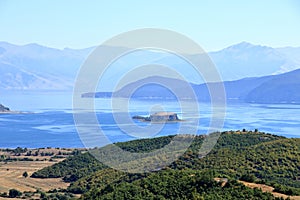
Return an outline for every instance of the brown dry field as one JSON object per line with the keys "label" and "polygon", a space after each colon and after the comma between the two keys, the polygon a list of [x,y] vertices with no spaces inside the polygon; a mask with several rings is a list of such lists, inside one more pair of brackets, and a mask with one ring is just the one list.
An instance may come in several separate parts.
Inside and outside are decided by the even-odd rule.
{"label": "brown dry field", "polygon": [[[69,184],[64,182],[63,182],[61,178],[42,179],[36,178],[30,178],[33,172],[61,161],[65,159],[63,158],[57,159],[57,158],[52,161],[48,161],[52,156],[26,156],[22,153],[20,156],[16,156],[12,153],[7,152],[3,151],[0,151],[0,155],[4,155],[9,156],[12,158],[30,158],[35,161],[20,161],[4,162],[0,162],[0,193],[7,192],[8,194],[9,189],[16,189],[22,192],[26,191],[30,191],[34,192],[38,189],[44,191],[48,191],[52,189],[67,188]],[[57,155],[59,151],[67,153],[68,152],[72,152],[72,149],[61,150],[55,149],[40,149],[39,151],[44,153],[48,152],[52,152]],[[26,171],[28,174],[27,178],[23,177],[23,173]],[[36,152],[35,148],[32,152]],[[41,161],[36,161],[37,158]],[[7,199],[0,197],[0,199]]]}
{"label": "brown dry field", "polygon": [[[1,164],[0,169],[0,192],[8,192],[10,188],[16,189],[22,192],[27,191],[35,191],[38,189],[46,191],[56,188],[65,188],[69,185],[61,180],[57,178],[53,179],[44,179],[30,178],[31,174],[36,171],[43,168],[54,164],[56,162],[42,161],[17,161],[15,162],[10,162],[6,164]],[[26,171],[30,175],[26,178],[21,175]]]}

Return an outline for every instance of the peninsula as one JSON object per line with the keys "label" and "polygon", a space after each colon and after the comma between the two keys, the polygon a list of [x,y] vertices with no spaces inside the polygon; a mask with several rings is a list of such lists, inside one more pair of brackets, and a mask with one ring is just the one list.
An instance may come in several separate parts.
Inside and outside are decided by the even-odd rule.
{"label": "peninsula", "polygon": [[0,105],[0,113],[6,113],[11,112],[9,108],[1,104]]}
{"label": "peninsula", "polygon": [[14,111],[10,110],[11,109],[7,107],[2,104],[0,104],[0,114],[18,114],[22,113],[18,111]]}

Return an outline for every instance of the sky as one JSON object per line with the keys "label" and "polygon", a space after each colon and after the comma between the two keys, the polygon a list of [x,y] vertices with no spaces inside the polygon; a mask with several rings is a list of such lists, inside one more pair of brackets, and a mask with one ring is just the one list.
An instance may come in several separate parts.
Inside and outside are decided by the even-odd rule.
{"label": "sky", "polygon": [[32,43],[36,43],[47,46],[62,49],[66,47],[78,49],[98,45],[110,38],[124,32],[141,28],[159,28],[172,30],[185,35],[199,44],[204,50],[215,51],[243,41],[266,46],[277,47],[291,46],[300,47],[300,1],[294,0],[262,0],[240,1],[190,0],[186,1],[166,0],[115,0],[105,1],[101,0],[95,1],[57,0],[0,0],[0,40],[21,45]]}

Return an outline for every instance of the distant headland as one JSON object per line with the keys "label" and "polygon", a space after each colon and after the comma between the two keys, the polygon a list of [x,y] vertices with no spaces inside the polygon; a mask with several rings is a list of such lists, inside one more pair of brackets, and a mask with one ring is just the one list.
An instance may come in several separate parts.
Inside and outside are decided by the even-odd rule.
{"label": "distant headland", "polygon": [[11,111],[10,108],[7,107],[2,104],[0,104],[0,114],[18,114],[22,112],[15,111]]}
{"label": "distant headland", "polygon": [[9,108],[1,104],[0,105],[0,112],[11,112]]}

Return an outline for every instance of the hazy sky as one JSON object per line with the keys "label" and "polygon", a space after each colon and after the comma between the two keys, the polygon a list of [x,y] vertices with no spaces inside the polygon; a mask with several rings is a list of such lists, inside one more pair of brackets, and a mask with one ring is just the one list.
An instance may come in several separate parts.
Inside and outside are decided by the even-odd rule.
{"label": "hazy sky", "polygon": [[264,0],[238,1],[189,0],[185,1],[179,0],[131,0],[89,1],[61,0],[0,0],[0,41],[5,41],[16,44],[37,43],[51,47],[62,48],[66,47],[75,48],[83,48],[100,44],[107,39],[122,32],[140,28],[164,28],[176,31],[190,37],[208,51],[221,49],[230,45],[245,41],[252,43],[275,47],[284,46],[300,46],[300,1],[294,0]]}

